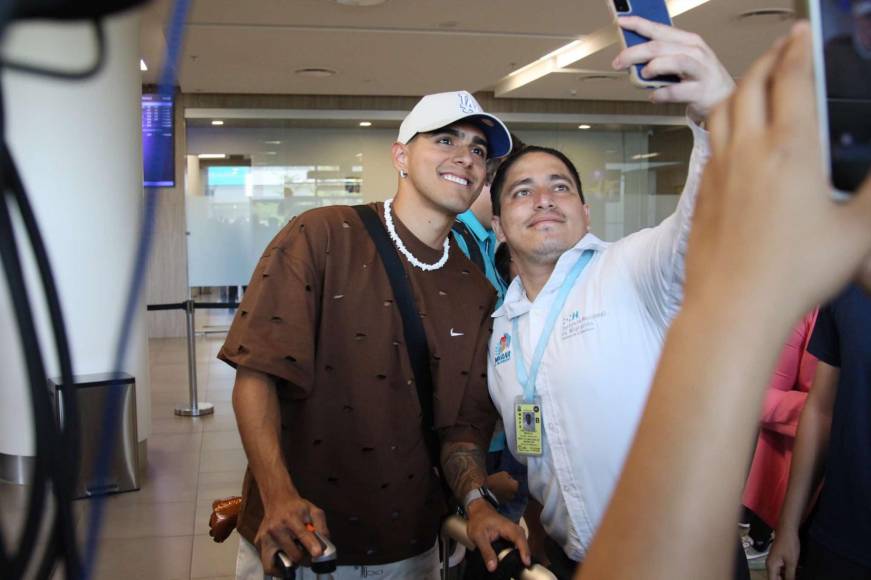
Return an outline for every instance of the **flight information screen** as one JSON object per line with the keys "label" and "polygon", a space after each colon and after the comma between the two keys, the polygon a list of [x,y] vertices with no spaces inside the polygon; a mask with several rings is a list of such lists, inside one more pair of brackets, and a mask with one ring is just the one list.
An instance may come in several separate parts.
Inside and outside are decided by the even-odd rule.
{"label": "flight information screen", "polygon": [[143,94],[141,104],[142,145],[144,168],[144,187],[171,187],[175,185],[174,130],[173,102],[172,97],[155,94]]}

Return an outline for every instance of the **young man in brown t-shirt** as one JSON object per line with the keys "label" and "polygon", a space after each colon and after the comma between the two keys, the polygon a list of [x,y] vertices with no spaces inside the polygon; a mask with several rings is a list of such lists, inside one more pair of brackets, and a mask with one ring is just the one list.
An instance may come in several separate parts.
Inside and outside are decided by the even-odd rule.
{"label": "young man in brown t-shirt", "polygon": [[[321,554],[318,541],[305,527],[308,522],[335,542],[340,566],[336,578],[437,578],[439,573],[436,541],[440,520],[445,512],[445,499],[424,440],[420,404],[404,341],[402,321],[384,266],[355,209],[336,206],[308,211],[289,223],[273,240],[259,262],[219,357],[238,368],[232,401],[249,463],[238,529],[242,535],[236,578],[261,578],[264,571],[274,572],[273,558],[279,549],[299,563],[304,557],[295,540],[314,556]],[[396,196],[384,203],[371,204],[387,228],[408,279],[428,342],[433,389],[434,424],[441,444],[441,470],[455,496],[465,504],[471,534],[492,569],[496,560],[489,543],[501,537],[515,543],[528,563],[528,549],[521,528],[498,514],[487,500],[485,454],[496,415],[486,386],[486,354],[494,292],[487,281],[450,241],[448,235],[456,214],[466,210],[482,189],[486,158],[503,156],[512,148],[509,134],[499,119],[483,112],[470,93],[460,92],[425,96],[403,122],[391,155],[400,177]]]}

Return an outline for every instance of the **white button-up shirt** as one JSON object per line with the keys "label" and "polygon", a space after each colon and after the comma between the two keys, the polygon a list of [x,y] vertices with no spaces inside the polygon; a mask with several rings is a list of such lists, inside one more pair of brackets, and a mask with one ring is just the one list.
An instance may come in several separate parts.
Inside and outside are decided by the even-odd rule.
{"label": "white button-up shirt", "polygon": [[[519,277],[514,279],[500,308],[496,310],[489,352],[489,391],[503,419],[509,448],[516,455],[514,404],[524,391],[517,378],[514,358],[522,352],[527,369],[551,306],[567,275],[584,250],[593,249],[597,252],[572,288],[552,330],[536,381],[536,394],[541,400],[544,437],[543,454],[539,457],[519,457],[528,467],[529,491],[543,506],[541,521],[549,536],[561,545],[570,559],[583,560],[616,484],[645,404],[668,325],[681,305],[685,252],[701,173],[709,155],[707,133],[691,123],[695,142],[684,192],[675,212],[658,226],[636,232],[615,243],[606,243],[589,233],[560,257],[547,283],[532,303],[528,300]],[[519,337],[513,335],[512,322],[517,317]]]}

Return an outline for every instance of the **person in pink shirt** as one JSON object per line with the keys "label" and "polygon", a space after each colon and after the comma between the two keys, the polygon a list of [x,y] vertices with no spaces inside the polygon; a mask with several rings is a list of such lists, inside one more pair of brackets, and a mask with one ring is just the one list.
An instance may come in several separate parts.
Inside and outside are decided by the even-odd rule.
{"label": "person in pink shirt", "polygon": [[794,442],[799,418],[813,380],[817,363],[817,358],[806,351],[819,310],[815,309],[801,320],[791,333],[781,354],[773,378],[765,394],[756,448],[743,495],[743,504],[749,513],[746,520],[750,525],[749,535],[744,540],[745,553],[751,569],[764,569],[766,557],[770,547],[772,529],[777,525],[787,486]]}

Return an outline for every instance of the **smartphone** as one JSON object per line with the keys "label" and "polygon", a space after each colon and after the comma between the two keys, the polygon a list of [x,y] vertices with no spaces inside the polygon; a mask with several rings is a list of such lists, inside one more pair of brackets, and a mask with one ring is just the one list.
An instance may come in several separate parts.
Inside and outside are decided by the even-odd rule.
{"label": "smartphone", "polygon": [[856,191],[871,169],[871,0],[798,0],[798,15],[808,17],[812,26],[818,114],[824,155],[837,196],[842,197]]}
{"label": "smartphone", "polygon": [[[615,20],[622,16],[638,16],[671,27],[672,23],[665,0],[606,0]],[[633,84],[642,88],[652,89],[680,82],[680,78],[676,75],[663,75],[651,78],[644,77],[641,71],[647,63],[634,65],[630,69],[630,80]],[[619,28],[620,38],[624,49],[650,41],[650,39],[633,32]]]}

